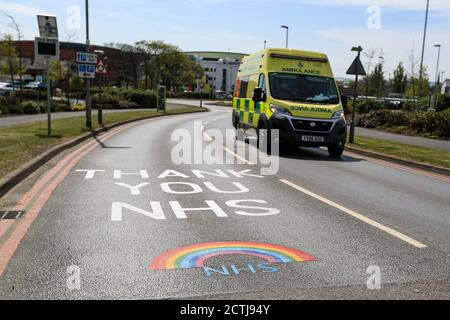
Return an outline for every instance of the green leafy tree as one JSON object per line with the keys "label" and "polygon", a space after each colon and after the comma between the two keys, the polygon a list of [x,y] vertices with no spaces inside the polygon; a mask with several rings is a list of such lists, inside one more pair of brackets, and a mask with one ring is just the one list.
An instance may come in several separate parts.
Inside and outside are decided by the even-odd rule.
{"label": "green leafy tree", "polygon": [[405,67],[404,66],[402,62],[400,62],[396,69],[395,68],[394,73],[391,85],[394,92],[404,94],[407,88],[408,78]]}
{"label": "green leafy tree", "polygon": [[18,74],[19,72],[20,65],[17,52],[16,46],[12,35],[8,34],[4,34],[1,38],[0,43],[0,48],[1,70],[2,74],[8,74],[12,83],[14,82],[14,76]]}

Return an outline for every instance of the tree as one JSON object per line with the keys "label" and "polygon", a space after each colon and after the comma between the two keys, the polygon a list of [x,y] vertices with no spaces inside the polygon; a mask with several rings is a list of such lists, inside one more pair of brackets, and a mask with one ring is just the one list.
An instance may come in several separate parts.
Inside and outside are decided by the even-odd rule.
{"label": "tree", "polygon": [[422,71],[422,79],[420,83],[420,76],[421,71],[419,65],[419,61],[416,57],[414,47],[409,54],[409,68],[408,72],[410,81],[408,83],[408,88],[406,92],[406,95],[414,100],[415,109],[419,110],[420,106],[417,103],[417,97],[421,98],[423,95],[423,93],[427,93],[430,91],[429,76],[427,72],[427,68],[425,65]]}
{"label": "tree", "polygon": [[161,56],[161,77],[162,83],[172,90],[177,91],[184,85],[192,84],[198,76],[203,76],[204,71],[202,67],[195,61],[189,58],[185,53],[181,52],[178,48],[173,48],[175,49],[166,53]]}
{"label": "tree", "polygon": [[375,49],[371,49],[368,53],[364,53],[363,51],[363,54],[366,58],[367,62],[366,63],[366,68],[367,76],[365,77],[366,93],[366,104],[368,99],[370,87],[370,77],[369,77],[371,70],[372,62],[377,52]]}
{"label": "tree", "polygon": [[64,88],[66,93],[66,102],[69,107],[70,105],[70,94],[68,93],[68,89],[70,85],[70,69],[67,67],[68,66],[60,61],[51,61],[50,72],[50,77],[52,81],[56,83],[60,83],[64,84]]}
{"label": "tree", "polygon": [[383,65],[382,63],[378,63],[370,74],[369,72],[367,77],[366,75],[366,80],[368,84],[368,86],[366,89],[366,93],[367,95],[376,96],[379,98],[382,96],[383,92],[383,88],[385,87],[385,83]]}
{"label": "tree", "polygon": [[79,92],[83,91],[84,87],[84,81],[80,78],[77,76],[73,76],[70,80],[70,86],[73,90],[77,92],[76,96],[77,104],[79,101]]}
{"label": "tree", "polygon": [[141,64],[141,56],[136,47],[128,44],[116,43],[111,43],[106,45],[107,46],[117,49],[117,51],[111,52],[109,57],[114,63],[109,66],[109,71],[116,76],[120,86],[124,81],[128,90],[130,82],[133,82],[134,88],[138,88],[139,68]]}
{"label": "tree", "polygon": [[20,84],[20,96],[21,96],[23,88],[23,73],[22,56],[22,52],[20,44],[20,42],[23,38],[23,33],[22,28],[16,21],[14,17],[6,13],[3,13],[9,18],[10,22],[10,26],[16,33],[17,39],[19,43],[18,50],[18,68]]}
{"label": "tree", "polygon": [[400,62],[397,67],[394,71],[394,73],[392,81],[392,89],[395,93],[399,93],[404,94],[406,90],[407,86],[408,77],[406,73],[406,70],[403,64],[403,62]]}
{"label": "tree", "polygon": [[[4,34],[0,41],[0,56],[2,59],[2,73],[9,74],[12,83],[14,83],[14,77],[19,71],[19,65],[18,56],[15,44],[13,40],[13,36],[9,34]],[[14,91],[14,85],[13,88]]]}

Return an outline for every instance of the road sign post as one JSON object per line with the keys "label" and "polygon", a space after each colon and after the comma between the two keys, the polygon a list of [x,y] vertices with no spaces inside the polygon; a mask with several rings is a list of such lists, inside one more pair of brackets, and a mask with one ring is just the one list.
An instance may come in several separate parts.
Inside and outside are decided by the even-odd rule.
{"label": "road sign post", "polygon": [[103,82],[106,82],[106,76],[109,74],[105,63],[104,60],[106,57],[104,57],[104,52],[102,51],[94,51],[100,54],[100,57],[96,66],[96,72],[99,76],[99,85],[100,89],[99,93],[100,99],[100,103],[98,107],[98,123],[103,126],[103,112],[101,100],[102,92],[102,88]]}
{"label": "road sign post", "polygon": [[358,53],[356,58],[352,64],[347,72],[348,75],[355,75],[354,96],[354,100],[352,110],[352,121],[350,131],[350,135],[349,142],[353,144],[355,140],[356,122],[356,109],[358,94],[358,76],[366,76],[366,73],[360,59],[361,53],[363,50],[362,46],[352,48],[352,51]]}
{"label": "road sign post", "polygon": [[90,93],[90,83],[91,79],[95,79],[97,62],[98,62],[98,57],[96,54],[92,54],[88,52],[78,52],[77,54],[78,72],[78,76],[85,79],[86,83],[86,127],[92,130],[92,109]]}
{"label": "road sign post", "polygon": [[37,15],[39,31],[41,38],[36,38],[35,44],[37,56],[43,56],[46,64],[47,90],[47,133],[50,138],[52,133],[51,114],[51,108],[52,96],[50,82],[50,63],[51,59],[55,59],[59,60],[59,48],[58,35],[57,20],[55,16],[51,16]]}

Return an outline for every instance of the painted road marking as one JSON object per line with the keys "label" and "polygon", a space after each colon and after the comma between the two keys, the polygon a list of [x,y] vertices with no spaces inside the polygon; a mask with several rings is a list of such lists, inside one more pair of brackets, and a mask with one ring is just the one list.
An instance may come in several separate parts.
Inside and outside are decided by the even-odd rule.
{"label": "painted road marking", "polygon": [[[228,148],[226,147],[222,147],[223,150],[228,153],[232,155],[237,159],[249,165],[255,165],[255,164],[240,156]],[[220,118],[217,118],[210,121],[205,122],[202,126],[202,130],[203,134],[207,139],[207,140],[211,142],[214,141],[206,132],[204,132],[207,126],[212,122],[218,121],[226,118],[224,117]]]}
{"label": "painted road marking", "polygon": [[383,225],[363,215],[345,207],[323,197],[314,193],[295,184],[287,180],[280,179],[280,183],[281,182],[300,192],[305,194],[328,205],[333,207],[355,218],[389,234],[399,239],[408,243],[417,248],[423,249],[429,247],[393,229]]}
{"label": "painted road marking", "polygon": [[14,220],[0,220],[0,237],[2,237],[6,233],[9,228],[14,222]]}
{"label": "painted road marking", "polygon": [[251,242],[217,242],[213,243],[207,243],[197,244],[173,249],[153,259],[150,266],[150,270],[164,270],[185,269],[204,268],[207,260],[214,257],[230,255],[242,255],[258,257],[269,263],[280,263],[307,262],[316,261],[315,257],[302,251],[277,245],[271,244]]}
{"label": "painted road marking", "polygon": [[246,164],[253,166],[256,165],[252,162],[251,162],[244,158],[240,156],[231,150],[226,147],[222,147],[224,151],[232,155],[237,159],[240,160]]}
{"label": "painted road marking", "polygon": [[[12,257],[33,223],[57,187],[69,174],[73,167],[86,155],[93,150],[98,147],[98,142],[93,140],[69,154],[49,171],[41,180],[37,182],[30,192],[26,193],[14,210],[22,210],[28,206],[35,197],[37,197],[24,219],[21,220],[10,236],[0,249],[0,278],[5,271]],[[118,128],[104,135],[99,138],[100,142],[103,142],[115,135],[132,127],[140,125],[144,123],[159,120],[159,118],[152,118],[129,124]]]}

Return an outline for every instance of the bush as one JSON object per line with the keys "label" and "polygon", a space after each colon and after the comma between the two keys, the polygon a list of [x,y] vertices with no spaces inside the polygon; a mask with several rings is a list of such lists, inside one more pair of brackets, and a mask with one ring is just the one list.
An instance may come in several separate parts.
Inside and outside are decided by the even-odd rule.
{"label": "bush", "polygon": [[95,94],[92,98],[92,103],[94,108],[98,108],[101,103],[103,109],[115,109],[119,108],[119,104],[121,99],[117,96],[108,93],[107,93],[100,94]]}
{"label": "bush", "polygon": [[133,102],[132,102],[125,100],[120,100],[119,105],[119,109],[135,109],[139,108],[139,105]]}
{"label": "bush", "polygon": [[386,110],[384,116],[384,122],[385,122],[383,126],[388,127],[409,126],[410,120],[410,113],[398,111],[392,111]]}
{"label": "bush", "polygon": [[386,117],[387,111],[382,110],[378,111],[371,112],[367,114],[363,114],[358,117],[358,120],[357,125],[360,126],[367,128],[375,128],[383,126],[386,124]]}
{"label": "bush", "polygon": [[438,97],[437,108],[436,112],[437,111],[439,112],[450,108],[450,94],[443,94]]}
{"label": "bush", "polygon": [[43,93],[38,91],[39,90],[34,90],[24,89],[22,92],[22,99],[29,100],[39,100],[39,96],[40,98],[45,100],[46,98],[46,94],[44,91]]}
{"label": "bush", "polygon": [[17,105],[10,105],[7,107],[8,111],[7,113],[10,114],[16,114],[20,115],[24,114],[24,111],[21,105],[19,104],[20,105],[15,104]]}
{"label": "bush", "polygon": [[365,114],[373,111],[377,111],[386,109],[386,106],[382,103],[375,100],[369,100],[368,99],[367,104],[365,100],[363,101],[358,101],[356,105],[356,112],[361,114]]}
{"label": "bush", "polygon": [[25,114],[37,114],[41,113],[41,104],[37,102],[31,101],[25,101],[20,104],[20,106],[21,108]]}
{"label": "bush", "polygon": [[[403,106],[402,110],[405,111],[415,111],[416,109],[416,103],[414,101],[410,100],[409,100],[403,104]],[[418,107],[418,102],[417,105]]]}
{"label": "bush", "polygon": [[0,97],[0,115],[3,114],[7,114],[8,112],[7,103],[7,99],[5,97],[1,96]]}
{"label": "bush", "polygon": [[413,113],[410,118],[410,127],[419,133],[429,134],[441,137],[450,137],[450,114],[446,113],[424,112],[419,112],[417,113]]}
{"label": "bush", "polygon": [[145,108],[156,108],[157,106],[157,96],[156,92],[152,91],[134,90],[133,90],[126,92],[126,93],[124,97],[127,100],[136,104],[140,107]]}

